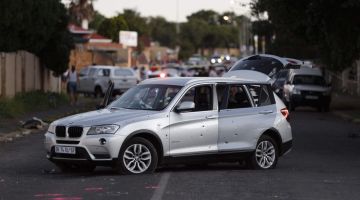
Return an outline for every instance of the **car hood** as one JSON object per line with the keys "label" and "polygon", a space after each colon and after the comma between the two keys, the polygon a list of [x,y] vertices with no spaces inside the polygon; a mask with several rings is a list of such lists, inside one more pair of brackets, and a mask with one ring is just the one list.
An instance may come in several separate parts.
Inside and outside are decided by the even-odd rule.
{"label": "car hood", "polygon": [[329,87],[314,85],[296,85],[293,87],[299,90],[308,91],[324,92],[330,90],[330,88]]}
{"label": "car hood", "polygon": [[131,120],[135,118],[142,117],[147,117],[159,112],[155,111],[137,110],[121,109],[117,110],[113,109],[114,110],[107,109],[103,109],[101,110],[82,113],[70,116],[57,120],[55,123],[59,125],[63,125],[67,126],[67,125],[90,126],[108,124],[116,124],[120,125],[120,123],[126,120]]}

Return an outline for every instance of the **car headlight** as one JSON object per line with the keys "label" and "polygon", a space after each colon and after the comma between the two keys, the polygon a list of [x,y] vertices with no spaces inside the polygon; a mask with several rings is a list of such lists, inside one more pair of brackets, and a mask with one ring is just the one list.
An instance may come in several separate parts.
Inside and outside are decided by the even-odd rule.
{"label": "car headlight", "polygon": [[54,134],[55,134],[56,126],[56,124],[52,123],[49,125],[48,131],[49,133]]}
{"label": "car headlight", "polygon": [[301,94],[301,90],[297,89],[294,88],[292,92],[292,94]]}
{"label": "car headlight", "polygon": [[211,59],[211,63],[215,63],[217,61],[215,59]]}
{"label": "car headlight", "polygon": [[91,135],[106,134],[115,134],[116,132],[119,128],[119,126],[117,125],[98,125],[100,126],[95,126],[91,127],[87,134],[87,135]]}

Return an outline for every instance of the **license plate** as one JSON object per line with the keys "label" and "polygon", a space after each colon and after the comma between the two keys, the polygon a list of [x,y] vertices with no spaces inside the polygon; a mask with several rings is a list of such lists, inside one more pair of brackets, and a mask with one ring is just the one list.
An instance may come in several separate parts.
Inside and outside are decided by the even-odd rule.
{"label": "license plate", "polygon": [[59,146],[55,146],[55,151],[56,153],[69,154],[76,154],[76,150],[75,149],[77,148],[73,147]]}
{"label": "license plate", "polygon": [[314,100],[320,98],[317,96],[312,95],[308,95],[304,97],[307,99],[309,99]]}

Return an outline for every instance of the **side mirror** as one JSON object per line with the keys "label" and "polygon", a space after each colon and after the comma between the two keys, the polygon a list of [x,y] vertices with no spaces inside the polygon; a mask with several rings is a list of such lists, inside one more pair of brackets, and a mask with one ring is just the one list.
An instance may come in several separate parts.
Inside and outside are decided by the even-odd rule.
{"label": "side mirror", "polygon": [[190,111],[194,109],[195,109],[195,103],[190,101],[184,101],[175,108],[175,112],[179,113],[182,112]]}

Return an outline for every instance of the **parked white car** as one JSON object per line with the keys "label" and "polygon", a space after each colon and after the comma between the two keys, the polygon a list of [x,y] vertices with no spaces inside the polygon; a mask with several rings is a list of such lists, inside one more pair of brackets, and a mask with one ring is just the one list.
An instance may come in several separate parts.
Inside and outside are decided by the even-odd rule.
{"label": "parked white car", "polygon": [[293,69],[289,70],[287,78],[283,87],[283,100],[291,111],[295,110],[296,107],[301,106],[311,106],[316,108],[320,111],[329,111],[331,100],[331,88],[330,84],[326,83],[325,79],[322,74],[321,70],[318,68],[303,67],[299,69]]}
{"label": "parked white car", "polygon": [[110,81],[114,82],[114,91],[116,94],[120,94],[124,92],[137,84],[137,77],[133,69],[128,67],[106,66],[91,66],[82,69],[79,73],[79,78],[78,91],[81,93],[93,94],[96,96],[103,96],[107,89]]}
{"label": "parked white car", "polygon": [[275,168],[279,157],[290,151],[292,144],[292,134],[289,119],[289,113],[283,103],[271,90],[268,81],[251,79],[227,78],[202,78],[180,77],[178,78],[160,78],[148,79],[127,91],[118,99],[104,109],[80,114],[57,120],[51,123],[45,137],[45,145],[48,159],[65,171],[76,167],[92,170],[98,165],[110,166],[120,173],[129,174],[136,174],[153,172],[160,165],[177,162],[184,163],[196,162],[245,161],[255,169],[268,169]]}

